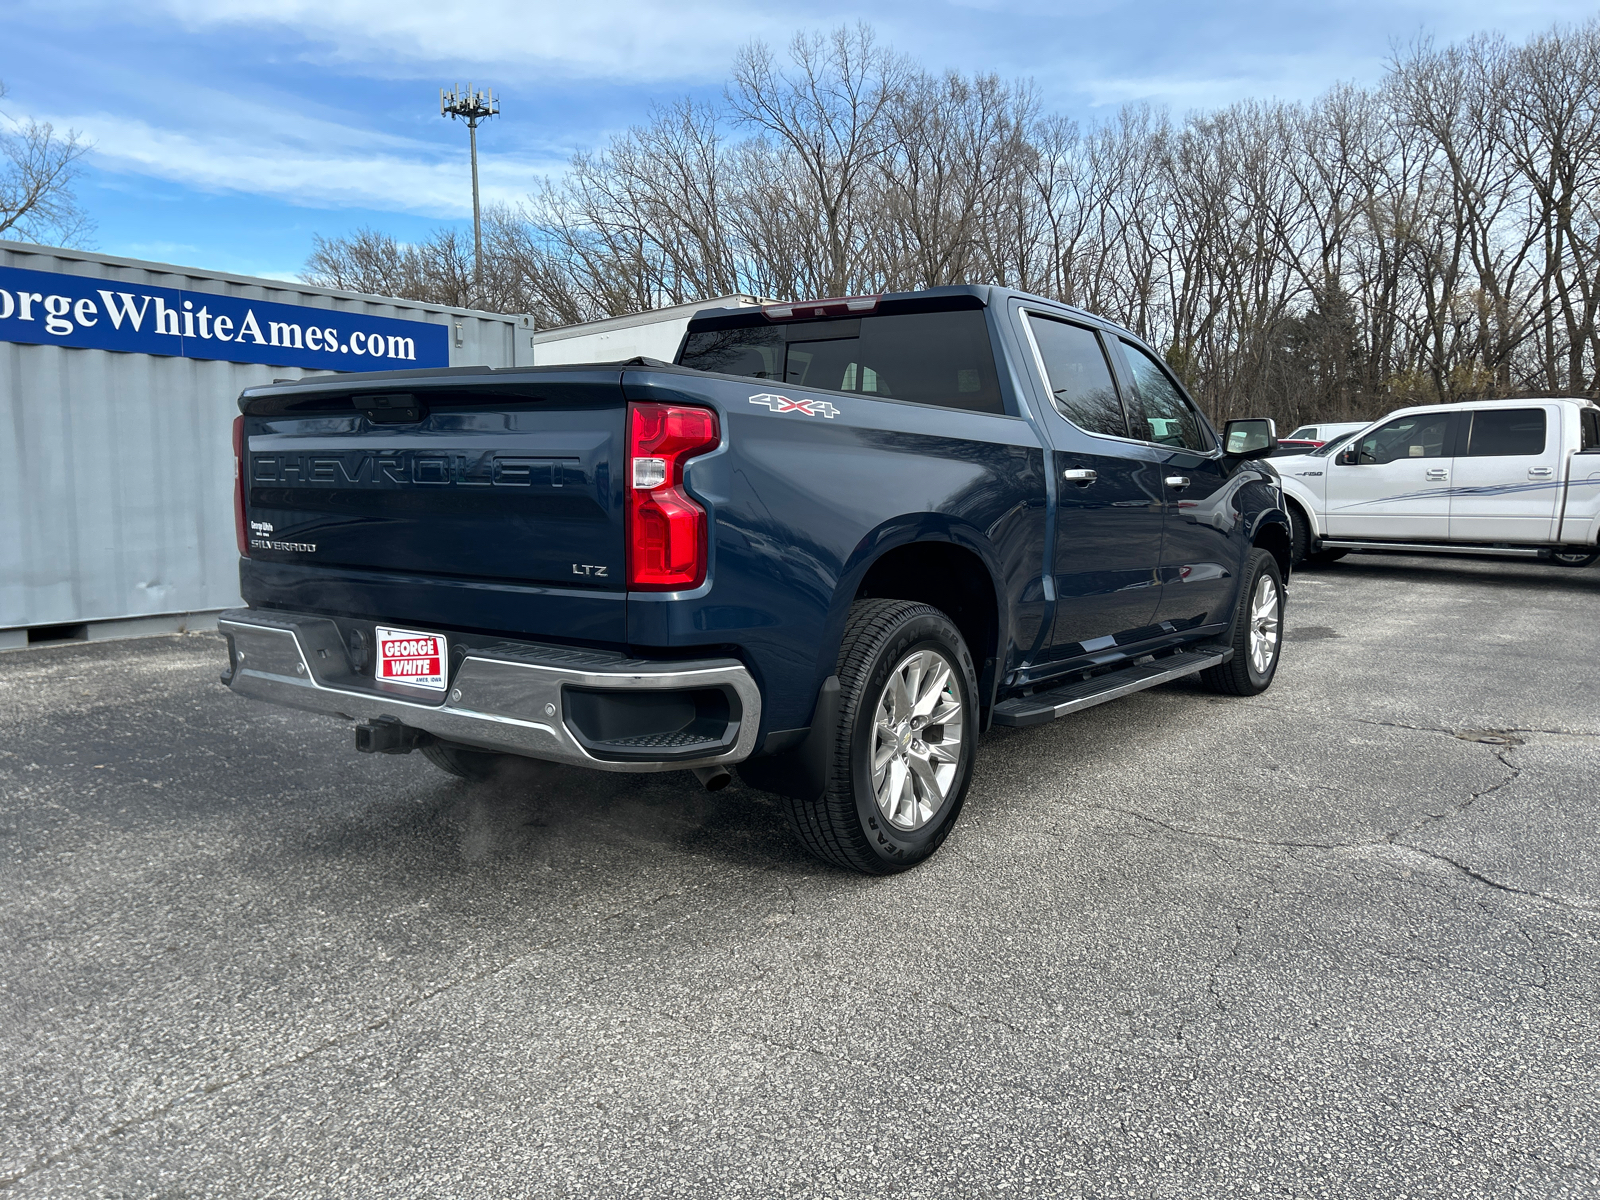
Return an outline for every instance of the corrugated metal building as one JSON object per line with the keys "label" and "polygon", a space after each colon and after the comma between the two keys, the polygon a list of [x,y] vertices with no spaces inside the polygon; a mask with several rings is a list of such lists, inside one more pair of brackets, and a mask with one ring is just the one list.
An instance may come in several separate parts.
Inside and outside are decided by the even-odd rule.
{"label": "corrugated metal building", "polygon": [[0,650],[61,637],[87,638],[197,626],[192,617],[239,603],[232,507],[233,459],[229,433],[243,387],[316,372],[454,365],[528,365],[531,327],[525,318],[416,303],[0,240]]}

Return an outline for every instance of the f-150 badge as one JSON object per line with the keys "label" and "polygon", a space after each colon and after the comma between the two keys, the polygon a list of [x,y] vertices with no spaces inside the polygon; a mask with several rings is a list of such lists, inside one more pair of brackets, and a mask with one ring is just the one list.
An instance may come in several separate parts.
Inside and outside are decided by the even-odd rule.
{"label": "f-150 badge", "polygon": [[762,393],[749,398],[749,403],[766,406],[774,413],[798,412],[804,415],[820,415],[830,420],[842,410],[824,400],[795,400],[785,396],[768,393]]}

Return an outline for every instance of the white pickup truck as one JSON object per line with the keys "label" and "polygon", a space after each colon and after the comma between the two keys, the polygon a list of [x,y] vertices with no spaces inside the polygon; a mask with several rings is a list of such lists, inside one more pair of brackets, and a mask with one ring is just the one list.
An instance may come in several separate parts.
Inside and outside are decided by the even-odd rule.
{"label": "white pickup truck", "polygon": [[1292,523],[1295,561],[1328,561],[1352,550],[1392,549],[1538,557],[1568,566],[1587,566],[1600,559],[1600,407],[1580,399],[1522,399],[1427,406],[1398,410],[1369,426],[1331,454],[1276,459]]}

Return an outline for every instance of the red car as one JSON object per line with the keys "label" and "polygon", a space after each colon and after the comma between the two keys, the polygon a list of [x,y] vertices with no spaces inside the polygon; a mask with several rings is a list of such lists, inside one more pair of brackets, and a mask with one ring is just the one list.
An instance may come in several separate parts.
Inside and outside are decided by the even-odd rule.
{"label": "red car", "polygon": [[1278,455],[1306,453],[1322,446],[1328,441],[1345,433],[1354,432],[1363,428],[1370,422],[1343,422],[1301,425],[1286,437],[1279,439]]}

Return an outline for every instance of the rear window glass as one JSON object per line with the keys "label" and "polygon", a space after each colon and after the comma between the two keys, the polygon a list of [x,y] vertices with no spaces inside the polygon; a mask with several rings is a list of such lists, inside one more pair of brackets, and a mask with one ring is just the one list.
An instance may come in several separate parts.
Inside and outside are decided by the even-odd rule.
{"label": "rear window glass", "polygon": [[990,337],[983,310],[879,315],[836,321],[784,323],[689,333],[679,361],[682,366],[795,386],[991,413],[1005,412]]}
{"label": "rear window glass", "polygon": [[1538,455],[1543,453],[1546,440],[1546,414],[1543,408],[1520,410],[1480,410],[1472,413],[1472,424],[1466,453],[1468,457]]}

